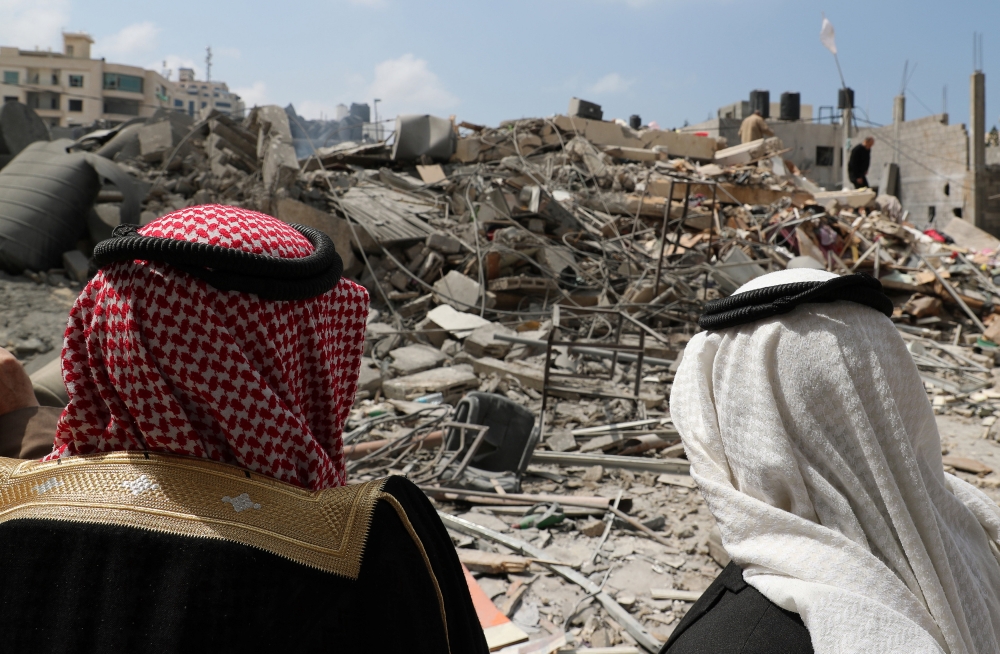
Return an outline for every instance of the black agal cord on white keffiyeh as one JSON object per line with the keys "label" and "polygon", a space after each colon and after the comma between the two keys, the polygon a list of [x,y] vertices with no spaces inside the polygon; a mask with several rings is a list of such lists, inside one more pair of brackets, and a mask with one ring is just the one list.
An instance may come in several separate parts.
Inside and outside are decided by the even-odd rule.
{"label": "black agal cord on white keffiyeh", "polygon": [[839,300],[851,301],[873,308],[888,316],[892,316],[893,306],[891,300],[884,294],[882,284],[872,276],[862,273],[857,273],[823,281],[801,281],[754,289],[708,302],[702,315],[699,319],[699,326],[706,330],[719,330],[750,323],[787,313],[802,304],[831,302]]}

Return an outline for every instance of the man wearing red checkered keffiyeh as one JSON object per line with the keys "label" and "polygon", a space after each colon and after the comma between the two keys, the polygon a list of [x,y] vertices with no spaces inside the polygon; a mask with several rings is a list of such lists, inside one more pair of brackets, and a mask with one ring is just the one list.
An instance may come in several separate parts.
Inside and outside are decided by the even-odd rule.
{"label": "man wearing red checkered keffiyeh", "polygon": [[[341,433],[356,392],[369,301],[365,289],[343,278],[331,289],[309,299],[266,300],[253,293],[222,289],[174,266],[153,261],[129,260],[106,264],[82,292],[71,310],[62,357],[63,376],[70,400],[58,424],[52,458],[122,450],[138,450],[201,457],[238,466],[308,489],[316,490],[346,484]],[[207,205],[175,211],[138,230],[137,235],[205,244],[286,260],[302,259],[313,253],[313,243],[299,230],[270,216],[234,207]]]}

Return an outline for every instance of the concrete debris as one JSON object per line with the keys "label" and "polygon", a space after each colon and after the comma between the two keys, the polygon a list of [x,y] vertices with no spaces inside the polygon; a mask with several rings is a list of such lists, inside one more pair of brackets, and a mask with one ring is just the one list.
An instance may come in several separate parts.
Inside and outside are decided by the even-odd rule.
{"label": "concrete debris", "polygon": [[[124,175],[144,183],[139,223],[197,203],[241,205],[328,233],[344,261],[344,276],[366,287],[372,299],[359,390],[343,436],[352,480],[404,473],[433,497],[484,595],[513,616],[502,629],[529,639],[508,647],[603,647],[608,651],[655,651],[728,560],[671,422],[667,400],[683,348],[695,332],[703,305],[770,271],[800,267],[871,274],[880,279],[896,307],[893,318],[921,375],[938,421],[949,470],[999,498],[1000,396],[1000,241],[957,218],[940,229],[918,229],[894,203],[869,191],[823,191],[782,158],[782,141],[768,138],[731,148],[714,138],[602,120],[601,108],[578,100],[568,115],[507,121],[494,128],[429,116],[400,116],[394,142],[370,138],[351,114],[331,124],[303,120],[290,108],[258,107],[242,122],[217,113],[187,127],[163,117],[96,131],[62,147],[114,162]],[[104,181],[80,201],[79,231],[44,265],[16,276],[0,272],[0,306],[15,307],[0,325],[0,343],[36,369],[55,358],[70,303],[86,279],[92,247],[131,216],[123,189]],[[502,471],[469,464],[504,451],[503,437],[452,409],[475,392],[514,403],[535,419]],[[533,509],[565,518],[539,528],[527,517]],[[358,128],[357,138],[329,130]]]}

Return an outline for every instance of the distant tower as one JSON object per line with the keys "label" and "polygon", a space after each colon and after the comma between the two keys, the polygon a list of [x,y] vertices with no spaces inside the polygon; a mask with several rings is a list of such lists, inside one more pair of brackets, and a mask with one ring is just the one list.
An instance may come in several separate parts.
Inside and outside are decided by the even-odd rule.
{"label": "distant tower", "polygon": [[206,81],[211,81],[211,76],[212,54],[211,48],[210,46],[206,48],[206,56],[205,60],[206,64]]}

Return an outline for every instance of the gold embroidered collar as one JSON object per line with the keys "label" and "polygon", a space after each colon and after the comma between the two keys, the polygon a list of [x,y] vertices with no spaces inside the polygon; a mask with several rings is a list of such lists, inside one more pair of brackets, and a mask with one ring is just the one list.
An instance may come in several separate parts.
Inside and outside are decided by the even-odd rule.
{"label": "gold embroidered collar", "polygon": [[384,479],[320,491],[309,491],[228,465],[199,459],[129,452],[116,453],[66,458],[51,462],[26,461],[0,458],[0,523],[15,519],[34,518],[135,527],[178,535],[220,539],[255,547],[311,567],[357,580],[375,503],[383,496]]}

